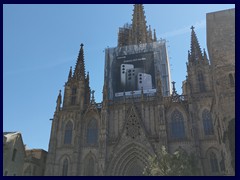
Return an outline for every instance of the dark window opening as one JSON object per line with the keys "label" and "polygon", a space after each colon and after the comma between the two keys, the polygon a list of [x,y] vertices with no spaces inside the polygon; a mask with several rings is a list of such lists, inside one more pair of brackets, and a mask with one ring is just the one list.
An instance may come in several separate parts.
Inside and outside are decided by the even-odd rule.
{"label": "dark window opening", "polygon": [[76,95],[77,91],[77,89],[78,88],[74,87],[72,89],[72,95]]}
{"label": "dark window opening", "polygon": [[183,115],[177,110],[176,110],[172,113],[171,118],[171,127],[170,125],[171,131],[171,137],[174,139],[181,139],[185,138],[185,133],[184,122]]}
{"label": "dark window opening", "polygon": [[235,82],[234,84],[234,79],[232,74],[229,74],[229,83],[231,87],[235,87],[234,86]]}
{"label": "dark window opening", "polygon": [[214,134],[214,130],[212,121],[211,114],[208,110],[205,109],[202,114],[202,115],[204,130],[205,135],[212,135]]}
{"label": "dark window opening", "polygon": [[88,125],[87,130],[87,144],[96,144],[98,139],[98,135],[97,122],[95,119],[91,119],[91,120]]}
{"label": "dark window opening", "polygon": [[72,140],[72,135],[73,125],[71,121],[68,121],[68,122],[65,127],[64,142],[64,144],[71,144]]}
{"label": "dark window opening", "polygon": [[18,149],[15,149],[13,150],[12,161],[15,161],[17,150]]}
{"label": "dark window opening", "polygon": [[71,98],[71,105],[75,105],[76,103],[76,97],[74,96],[72,97]]}

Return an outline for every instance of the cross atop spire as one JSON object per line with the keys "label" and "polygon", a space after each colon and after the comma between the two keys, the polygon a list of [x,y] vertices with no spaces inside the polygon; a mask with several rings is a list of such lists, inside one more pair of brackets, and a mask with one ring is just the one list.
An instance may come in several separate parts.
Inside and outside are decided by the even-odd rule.
{"label": "cross atop spire", "polygon": [[85,68],[84,55],[83,46],[84,46],[81,42],[80,49],[77,61],[75,68],[73,77],[77,79],[84,80],[85,78]]}

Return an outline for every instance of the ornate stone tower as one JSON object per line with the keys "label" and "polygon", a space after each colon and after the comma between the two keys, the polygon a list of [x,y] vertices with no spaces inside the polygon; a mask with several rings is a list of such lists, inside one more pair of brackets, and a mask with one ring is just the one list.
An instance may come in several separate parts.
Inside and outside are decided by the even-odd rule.
{"label": "ornate stone tower", "polygon": [[82,140],[78,137],[82,137],[82,130],[81,132],[83,118],[83,114],[90,105],[90,95],[89,78],[89,74],[85,75],[85,66],[84,57],[83,44],[81,44],[79,53],[74,71],[72,74],[72,67],[70,69],[67,82],[65,84],[64,96],[63,101],[63,106],[61,107],[62,100],[61,89],[60,91],[57,100],[56,110],[53,117],[52,122],[52,126],[49,145],[48,155],[46,165],[46,170],[45,175],[80,175],[78,170],[79,166],[80,151],[78,147],[82,144]]}
{"label": "ornate stone tower", "polygon": [[65,85],[63,108],[66,109],[70,107],[75,107],[80,109],[84,109],[84,106],[88,105],[90,101],[90,94],[89,79],[89,75],[88,73],[86,77],[85,70],[84,55],[83,48],[83,44],[81,44],[81,45],[74,72],[72,75],[72,68],[70,68],[68,79],[68,80]]}
{"label": "ornate stone tower", "polygon": [[212,86],[211,77],[210,65],[207,56],[205,49],[204,48],[203,54],[200,48],[196,34],[194,30],[194,27],[191,27],[192,30],[191,35],[191,49],[188,53],[187,74],[188,72],[187,81],[187,86],[188,84],[187,91],[187,95],[188,94],[195,95],[193,94],[208,92],[212,90]]}

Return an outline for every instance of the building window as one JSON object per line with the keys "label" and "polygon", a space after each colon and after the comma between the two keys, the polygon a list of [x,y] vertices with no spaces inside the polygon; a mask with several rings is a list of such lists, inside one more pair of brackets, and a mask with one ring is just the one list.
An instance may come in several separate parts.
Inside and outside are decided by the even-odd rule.
{"label": "building window", "polygon": [[14,148],[12,156],[12,161],[15,161],[17,150],[18,149]]}
{"label": "building window", "polygon": [[229,83],[231,87],[234,87],[234,79],[232,74],[229,74]]}
{"label": "building window", "polygon": [[184,121],[182,113],[181,113],[177,110],[176,110],[172,113],[171,118],[171,126],[170,124],[171,130],[171,138],[176,139],[180,139],[185,138],[185,134]]}
{"label": "building window", "polygon": [[89,159],[88,157],[85,163],[86,163],[85,169],[86,167],[85,171],[85,175],[88,176],[94,176],[94,172],[95,168],[94,165],[94,161],[93,157],[89,157]]}
{"label": "building window", "polygon": [[76,103],[76,96],[72,96],[71,99],[71,105],[75,105]]}
{"label": "building window", "polygon": [[88,122],[87,131],[87,144],[95,144],[97,143],[98,135],[97,123],[96,119],[91,119],[89,123]]}
{"label": "building window", "polygon": [[211,171],[212,173],[216,173],[219,172],[218,163],[218,161],[215,153],[213,152],[211,152],[210,155],[210,159]]}
{"label": "building window", "polygon": [[198,76],[199,88],[200,92],[204,92],[206,89],[205,90],[204,78],[202,72],[198,72]]}
{"label": "building window", "polygon": [[73,125],[71,121],[68,121],[68,122],[65,127],[64,142],[64,144],[71,144],[72,140],[72,135]]}
{"label": "building window", "polygon": [[205,109],[202,114],[202,118],[203,122],[204,130],[205,135],[212,135],[214,134],[214,130],[212,121],[211,114],[208,110]]}
{"label": "building window", "polygon": [[77,89],[78,88],[74,87],[72,89],[72,95],[76,95],[77,91]]}
{"label": "building window", "polygon": [[68,174],[68,161],[66,158],[63,163],[62,172],[62,176],[67,176]]}

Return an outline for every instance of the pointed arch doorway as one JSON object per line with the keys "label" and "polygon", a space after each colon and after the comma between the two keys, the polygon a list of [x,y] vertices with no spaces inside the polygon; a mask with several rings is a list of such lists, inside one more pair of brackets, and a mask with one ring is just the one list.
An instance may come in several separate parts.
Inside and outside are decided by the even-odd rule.
{"label": "pointed arch doorway", "polygon": [[143,145],[133,143],[127,145],[122,148],[115,154],[108,167],[108,175],[119,176],[142,176],[143,174],[144,169],[148,164],[148,159],[151,155],[146,149]]}
{"label": "pointed arch doorway", "polygon": [[141,176],[143,175],[144,167],[145,167],[142,161],[140,161],[136,156],[134,159],[129,162],[129,164],[127,164],[125,169],[123,173],[126,176]]}

